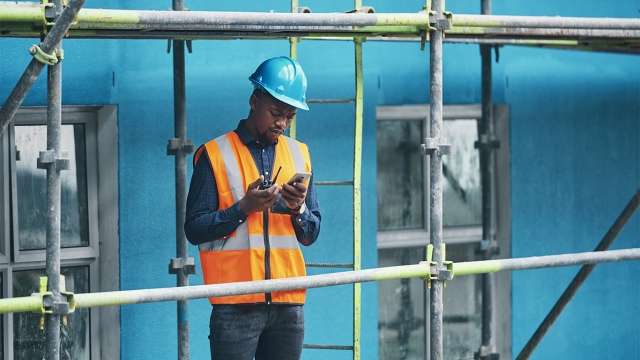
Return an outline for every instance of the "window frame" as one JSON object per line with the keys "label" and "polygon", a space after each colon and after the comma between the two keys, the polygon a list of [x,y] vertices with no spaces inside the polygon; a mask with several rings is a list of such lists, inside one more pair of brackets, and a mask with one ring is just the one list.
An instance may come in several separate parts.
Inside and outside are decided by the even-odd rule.
{"label": "window frame", "polygon": [[[423,219],[424,227],[421,229],[399,230],[377,231],[377,245],[379,249],[405,247],[426,246],[429,242],[430,236],[429,205],[429,197],[424,195],[429,193],[429,177],[425,175],[429,173],[429,159],[425,156],[422,164],[425,177],[423,183]],[[426,104],[413,105],[378,106],[376,110],[376,121],[422,121],[422,134],[429,134],[430,105]],[[482,225],[469,225],[467,226],[448,226],[443,229],[444,242],[451,244],[456,244],[478,242],[482,241]],[[447,105],[443,107],[443,121],[450,121],[462,119],[472,119],[479,121],[482,115],[481,105]],[[505,115],[506,105],[496,105],[494,113]],[[502,122],[509,120],[504,115]],[[497,151],[504,152],[504,146]],[[509,141],[507,136],[502,142]],[[500,172],[499,176],[504,174]]]}
{"label": "window frame", "polygon": [[[97,191],[97,135],[96,128],[97,117],[94,110],[79,107],[65,108],[63,110],[63,125],[72,124],[83,124],[85,128],[86,162],[85,166],[86,172],[87,196],[88,246],[67,248],[61,248],[61,259],[94,258],[99,258],[98,229]],[[16,165],[15,126],[46,126],[46,108],[27,108],[18,112],[9,128],[11,136],[9,137],[10,169],[12,184],[16,184]],[[20,250],[18,244],[13,245],[13,258],[15,263],[39,261],[44,261],[46,256],[46,249],[36,250]],[[12,239],[19,242],[19,216],[17,200],[17,186],[11,186]]]}
{"label": "window frame", "polygon": [[[46,264],[39,261],[33,262],[25,262],[1,265],[0,270],[4,279],[3,287],[3,296],[13,296],[14,272],[45,269]],[[90,359],[100,359],[99,355],[101,347],[100,334],[100,323],[98,309],[92,308],[89,312],[90,334],[89,333],[90,342]],[[90,289],[97,283],[99,276],[98,265],[96,259],[79,259],[67,259],[61,261],[61,268],[74,267],[88,267],[88,280]],[[13,321],[14,313],[3,314],[3,323],[5,359],[14,359],[14,348],[13,344],[14,340]],[[35,293],[39,289],[34,289]]]}
{"label": "window frame", "polygon": [[[7,200],[10,198],[9,177],[5,176],[0,176],[0,199],[2,199],[0,214],[0,231],[2,232],[0,235],[0,264],[5,264],[9,263],[10,257],[10,223],[10,201]],[[0,154],[5,154],[9,151],[8,144],[8,131],[4,131],[0,136]],[[0,156],[0,170],[2,174],[9,174],[9,166],[6,156]]]}
{"label": "window frame", "polygon": [[[510,117],[508,105],[503,104],[494,104],[493,111],[496,138],[501,142],[495,154],[495,161],[496,205],[496,236],[500,252],[499,257],[508,259],[511,255],[511,217],[510,142]],[[409,248],[426,246],[430,240],[429,197],[424,195],[430,192],[429,158],[424,155],[422,164],[425,177],[423,184],[423,217],[424,229],[377,231],[377,249]],[[495,327],[496,349],[502,357],[512,358],[511,317],[511,272],[494,273],[496,288],[494,302],[497,316]],[[423,121],[422,134],[429,135],[430,104],[412,105],[380,106],[376,107],[376,121],[392,120],[397,121]],[[479,243],[482,239],[482,226],[465,226],[447,227],[443,229],[444,242],[448,244],[468,244]],[[482,113],[481,104],[471,104],[469,105],[444,105],[443,110],[443,120],[472,119],[480,120]],[[429,315],[429,293],[425,287],[424,307],[425,321],[425,355],[429,358],[430,334],[428,321]]]}
{"label": "window frame", "polygon": [[[61,267],[88,266],[89,288],[90,292],[119,290],[118,181],[118,154],[117,105],[106,105],[102,106],[63,106],[63,124],[84,122],[87,166],[87,187],[89,246],[81,248],[73,248],[61,249]],[[15,174],[10,184],[7,176],[0,177],[0,198],[3,212],[0,220],[5,238],[6,257],[0,254],[0,274],[4,277],[0,297],[13,297],[13,273],[16,271],[46,268],[44,250],[23,250],[22,254],[10,250],[14,234],[9,228],[13,220],[11,211],[17,211],[15,199]],[[120,307],[93,308],[89,310],[90,328],[90,358],[94,360],[105,359],[120,360]],[[43,121],[46,117],[46,107],[26,107],[20,109],[16,115],[16,123],[20,125],[44,125]],[[12,170],[10,159],[15,159],[15,147],[11,148],[9,132],[13,127],[13,123],[0,137],[0,170],[5,174]],[[13,359],[14,351],[13,314],[9,313],[0,316],[4,334],[3,339],[4,359]],[[42,256],[32,253],[41,252]]]}

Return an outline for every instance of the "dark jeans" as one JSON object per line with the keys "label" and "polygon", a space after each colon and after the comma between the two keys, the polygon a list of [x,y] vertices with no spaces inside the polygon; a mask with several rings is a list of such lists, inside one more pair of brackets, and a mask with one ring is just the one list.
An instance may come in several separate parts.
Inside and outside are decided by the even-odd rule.
{"label": "dark jeans", "polygon": [[210,321],[210,343],[212,360],[252,360],[255,356],[255,360],[299,360],[301,355],[304,333],[304,314],[302,305],[286,305],[243,304],[239,305],[213,305]]}

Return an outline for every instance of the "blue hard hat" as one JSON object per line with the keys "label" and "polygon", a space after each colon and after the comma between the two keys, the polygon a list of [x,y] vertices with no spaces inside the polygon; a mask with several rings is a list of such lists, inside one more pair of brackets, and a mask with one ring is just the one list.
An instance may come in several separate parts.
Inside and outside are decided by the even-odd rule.
{"label": "blue hard hat", "polygon": [[268,59],[261,63],[249,79],[255,86],[264,90],[277,99],[294,107],[305,110],[309,109],[306,103],[306,95],[307,81],[305,73],[299,63],[295,60],[285,56],[281,56]]}

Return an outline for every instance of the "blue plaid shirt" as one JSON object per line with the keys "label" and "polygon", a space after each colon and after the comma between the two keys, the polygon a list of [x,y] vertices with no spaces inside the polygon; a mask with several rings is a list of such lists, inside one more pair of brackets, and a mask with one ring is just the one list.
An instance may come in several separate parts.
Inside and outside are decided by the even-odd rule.
{"label": "blue plaid shirt", "polygon": [[[194,167],[187,200],[185,221],[184,228],[187,239],[195,245],[227,236],[246,220],[246,216],[241,210],[238,202],[226,209],[219,210],[218,194],[215,179],[206,151],[203,151]],[[321,216],[312,176],[305,201],[306,210],[301,214],[291,216],[293,225],[298,241],[305,245],[310,245],[316,240],[320,230]],[[247,146],[251,153],[259,172],[266,179],[270,179],[273,168],[275,152],[275,145],[265,145],[257,141],[248,130],[245,125],[245,120],[241,120],[235,131],[242,142]],[[290,214],[289,209],[280,202],[274,206],[273,212]]]}

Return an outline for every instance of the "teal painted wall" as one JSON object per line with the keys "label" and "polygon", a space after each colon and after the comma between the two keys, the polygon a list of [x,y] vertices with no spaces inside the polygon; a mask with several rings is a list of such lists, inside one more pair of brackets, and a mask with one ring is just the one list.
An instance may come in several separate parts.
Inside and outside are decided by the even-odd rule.
{"label": "teal painted wall", "polygon": [[[511,108],[512,257],[593,250],[640,184],[640,60],[637,56],[511,48],[503,50],[504,75],[495,80],[504,87],[504,100]],[[640,327],[635,319],[640,318],[640,286],[634,276],[640,269],[640,262],[599,265],[539,346],[533,358],[539,359],[562,358],[572,359],[589,358],[615,359],[640,357]],[[518,353],[576,272],[577,267],[514,273],[512,290],[513,352]],[[614,7],[595,1],[544,1],[526,9],[521,2],[496,2],[495,13],[507,14],[528,13],[538,15],[637,17],[640,7],[637,1],[616,2]],[[611,248],[640,247],[640,216],[635,214]]]}
{"label": "teal painted wall", "polygon": [[[500,48],[500,62],[494,65],[494,101],[507,104],[511,113],[511,193],[513,257],[591,250],[640,184],[640,60],[634,56],[519,48]],[[173,158],[165,155],[167,139],[173,137],[171,56],[166,53],[166,41],[68,40],[65,45],[63,104],[117,104],[119,109],[119,140],[121,288],[125,289],[174,286],[174,277],[166,272],[168,261],[175,253]],[[541,345],[535,358],[640,358],[640,336],[640,286],[635,279],[640,263],[600,265]],[[196,145],[232,128],[247,114],[250,87],[246,77],[263,58],[288,53],[287,41],[195,41],[193,54],[187,56],[189,137]],[[366,93],[363,164],[363,267],[376,267],[375,106],[427,102],[428,51],[420,52],[418,43],[364,43]],[[347,179],[351,174],[353,107],[346,105],[316,105],[300,116],[299,137],[310,145],[317,180]],[[124,306],[121,315],[122,359],[176,358],[175,307],[174,303]],[[513,280],[513,352],[517,353],[575,272],[576,268],[515,273]],[[310,79],[309,97],[347,97],[353,94],[353,51],[349,42],[302,42],[299,57]],[[351,261],[351,198],[349,189],[322,189],[318,191],[324,214],[321,238],[304,252],[308,261]],[[311,290],[306,310],[308,342],[349,344],[351,340],[351,291],[348,285],[331,289]],[[599,1],[495,1],[494,14],[605,16],[638,17],[639,1],[624,1],[605,6]],[[445,104],[479,103],[479,52],[476,46],[445,45]],[[0,98],[4,99],[29,59],[26,49],[34,40],[1,39]],[[377,287],[373,284],[363,285],[363,359],[377,358]],[[208,303],[203,300],[190,302],[191,353],[194,360],[208,357]],[[287,2],[220,1],[214,5],[205,1],[189,1],[187,6],[194,10],[288,11]],[[166,9],[171,5],[148,1],[104,1],[87,6],[111,8]],[[636,214],[615,244],[616,248],[640,246],[640,220]],[[369,3],[380,12],[411,12],[421,8],[421,1],[392,2],[380,0]],[[315,0],[304,4],[317,11],[348,10],[347,2]],[[304,359],[349,359],[351,353],[305,350]],[[45,101],[43,76],[26,100],[25,105],[43,105]],[[447,2],[453,12],[479,13],[479,4]],[[199,269],[191,283],[202,283]],[[196,248],[190,247],[191,254],[197,258]]]}

